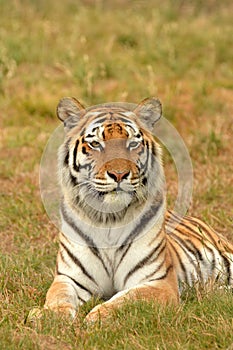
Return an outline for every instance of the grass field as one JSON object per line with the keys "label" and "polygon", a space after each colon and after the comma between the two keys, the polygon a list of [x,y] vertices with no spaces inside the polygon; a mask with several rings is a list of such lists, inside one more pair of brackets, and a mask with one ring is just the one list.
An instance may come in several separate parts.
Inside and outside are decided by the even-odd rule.
{"label": "grass field", "polygon": [[[79,317],[72,323],[47,312],[38,322],[26,322],[29,311],[34,307],[43,306],[47,289],[52,281],[57,247],[57,229],[49,222],[41,202],[38,175],[41,155],[51,132],[60,124],[55,115],[55,109],[59,99],[64,96],[75,96],[85,105],[114,101],[124,101],[136,103],[148,96],[158,96],[163,103],[165,117],[173,123],[183,138],[190,152],[194,170],[193,200],[190,213],[202,218],[233,241],[233,69],[233,49],[232,2],[212,0],[182,1],[126,1],[122,0],[110,1],[0,0],[0,238],[0,348],[9,350],[22,349],[107,349],[136,349],[233,349],[233,297],[230,291],[208,289],[187,291],[179,308],[163,309],[155,304],[138,303],[134,305],[127,305],[113,316],[104,326],[98,325],[86,327],[82,320],[94,301],[82,308]],[[166,155],[166,173],[170,204],[175,196],[177,178],[171,159]]]}

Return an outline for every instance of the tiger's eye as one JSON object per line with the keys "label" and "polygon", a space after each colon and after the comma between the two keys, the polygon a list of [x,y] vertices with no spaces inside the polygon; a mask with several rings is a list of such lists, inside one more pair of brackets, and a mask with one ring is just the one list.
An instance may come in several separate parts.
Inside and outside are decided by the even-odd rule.
{"label": "tiger's eye", "polygon": [[93,141],[90,143],[88,144],[93,148],[98,148],[102,145],[97,141]]}
{"label": "tiger's eye", "polygon": [[129,147],[131,148],[135,148],[139,146],[140,143],[136,141],[133,141],[129,143]]}

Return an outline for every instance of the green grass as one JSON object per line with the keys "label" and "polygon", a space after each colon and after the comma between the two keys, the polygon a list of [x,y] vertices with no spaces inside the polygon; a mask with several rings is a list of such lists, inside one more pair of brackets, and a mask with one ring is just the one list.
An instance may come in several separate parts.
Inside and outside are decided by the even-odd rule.
{"label": "green grass", "polygon": [[[45,343],[49,350],[53,341],[58,348],[71,349],[144,349],[226,349],[233,342],[232,327],[232,318],[233,306],[232,293],[218,290],[209,294],[202,294],[197,302],[197,296],[190,293],[179,307],[170,307],[164,308],[154,303],[137,302],[133,304],[127,304],[112,315],[104,325],[98,324],[87,326],[83,321],[83,317],[94,304],[91,303],[81,310],[81,314],[73,323],[49,312],[44,314],[40,320],[24,323],[24,318],[26,314],[26,307],[22,307],[16,313],[12,307],[8,307],[7,314],[2,321],[2,326],[11,328],[9,338],[2,333],[2,349],[41,349],[41,344]],[[14,298],[15,304],[21,298],[25,299],[24,304],[32,304],[27,295],[32,293],[32,289],[27,289]],[[35,305],[41,296],[39,292],[33,299]]]}
{"label": "green grass", "polygon": [[[193,202],[189,213],[201,217],[233,241],[233,185],[232,181],[233,165],[233,150],[232,146],[233,124],[232,90],[233,86],[232,3],[228,1],[174,1],[170,0],[138,2],[122,1],[78,1],[32,0],[12,1],[0,0],[0,178],[0,302],[0,349],[8,349],[174,349],[231,349],[233,345],[232,325],[233,303],[232,293],[219,290],[187,293],[180,307],[163,309],[156,305],[141,303],[126,306],[114,315],[104,326],[98,325],[87,328],[82,320],[94,301],[82,309],[80,314],[73,324],[50,313],[46,314],[34,324],[25,321],[30,309],[43,306],[46,292],[52,280],[57,248],[57,230],[49,221],[42,206],[39,188],[39,166],[42,153],[50,134],[59,124],[55,114],[56,105],[62,96],[75,96],[85,105],[114,101],[124,101],[136,103],[148,96],[155,95],[163,102],[164,114],[176,127],[185,141],[192,157],[195,178]],[[177,181],[175,169],[170,158],[166,156],[166,171],[170,205],[176,196]]]}

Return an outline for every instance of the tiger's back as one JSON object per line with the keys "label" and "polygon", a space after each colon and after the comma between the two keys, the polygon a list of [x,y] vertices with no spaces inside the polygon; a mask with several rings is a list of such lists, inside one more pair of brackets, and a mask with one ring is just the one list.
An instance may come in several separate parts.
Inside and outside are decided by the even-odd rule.
{"label": "tiger's back", "polygon": [[220,280],[220,282],[229,285],[233,285],[233,248],[232,244],[202,221],[194,217],[189,216],[181,217],[174,212],[168,211],[166,214],[166,224],[168,244],[175,267],[178,279],[180,283],[192,286],[194,282],[204,283],[211,280]]}

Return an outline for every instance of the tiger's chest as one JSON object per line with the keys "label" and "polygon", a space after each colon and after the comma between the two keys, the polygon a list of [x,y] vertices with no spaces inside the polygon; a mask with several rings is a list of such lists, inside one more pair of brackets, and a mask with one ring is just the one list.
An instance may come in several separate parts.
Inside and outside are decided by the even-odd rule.
{"label": "tiger's chest", "polygon": [[149,257],[153,249],[148,244],[148,236],[147,239],[141,239],[123,246],[118,246],[111,248],[102,248],[94,246],[88,246],[79,244],[66,240],[61,248],[62,259],[58,259],[58,268],[64,273],[70,276],[77,282],[90,290],[92,294],[105,299],[108,299],[118,292],[136,285],[144,280],[145,276],[152,274],[157,267],[161,263],[160,259],[154,259],[154,256],[145,261],[145,257]]}
{"label": "tiger's chest", "polygon": [[155,278],[157,274],[159,278],[165,273],[166,267],[164,256],[166,243],[165,237],[162,229],[163,221],[163,216],[159,214],[159,219],[152,217],[149,221],[146,215],[150,208],[145,208],[145,220],[143,215],[128,223],[114,228],[104,228],[88,225],[76,215],[68,218],[64,218],[62,224],[62,232],[66,232],[60,236],[61,244],[60,260],[58,259],[58,268],[60,272],[69,276],[80,285],[89,290],[92,295],[97,295],[101,297],[108,298],[117,292],[147,281],[148,277]]}

